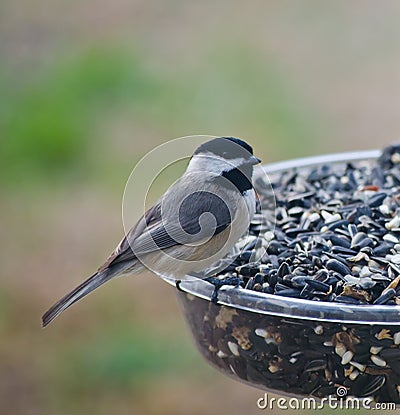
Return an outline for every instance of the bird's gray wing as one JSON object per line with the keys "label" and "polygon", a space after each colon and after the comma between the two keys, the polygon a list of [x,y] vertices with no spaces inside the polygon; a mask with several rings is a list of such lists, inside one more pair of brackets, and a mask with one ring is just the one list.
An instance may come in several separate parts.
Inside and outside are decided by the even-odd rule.
{"label": "bird's gray wing", "polygon": [[[195,191],[187,196],[181,203],[178,210],[178,217],[174,218],[161,218],[157,224],[140,235],[130,244],[137,255],[144,254],[178,245],[198,243],[211,237],[216,235],[226,229],[232,221],[230,211],[224,200],[216,194],[205,191]],[[209,215],[202,218],[203,213]]]}
{"label": "bird's gray wing", "polygon": [[[129,261],[137,258],[137,256],[183,244],[197,243],[216,235],[221,232],[229,226],[232,220],[230,211],[226,203],[218,196],[213,193],[204,191],[198,191],[192,193],[185,198],[179,207],[179,213],[177,218],[162,218],[161,211],[161,203],[158,203],[148,210],[134,227],[129,232],[106,262],[100,269],[101,270],[121,262]],[[208,228],[207,224],[202,230],[202,223],[200,218],[204,213],[211,214],[214,219]]]}

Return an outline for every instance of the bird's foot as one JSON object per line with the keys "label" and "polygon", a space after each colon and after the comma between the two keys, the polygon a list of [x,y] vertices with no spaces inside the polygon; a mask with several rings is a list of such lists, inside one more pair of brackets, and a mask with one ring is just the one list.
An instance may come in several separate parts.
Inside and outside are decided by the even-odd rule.
{"label": "bird's foot", "polygon": [[181,287],[181,285],[182,281],[179,279],[178,278],[175,282],[176,289],[181,292],[185,292],[184,291]]}
{"label": "bird's foot", "polygon": [[223,279],[221,279],[214,277],[208,277],[204,279],[206,281],[214,285],[214,290],[211,297],[211,302],[214,304],[218,304],[218,295],[220,288],[224,285],[226,285],[239,286],[242,281],[241,279],[237,277],[231,276],[232,277],[227,277]]}

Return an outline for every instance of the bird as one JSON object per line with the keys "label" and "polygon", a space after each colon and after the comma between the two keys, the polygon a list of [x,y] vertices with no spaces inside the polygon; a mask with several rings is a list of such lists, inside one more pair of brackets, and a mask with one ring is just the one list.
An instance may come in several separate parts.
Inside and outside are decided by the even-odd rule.
{"label": "bird", "polygon": [[201,144],[194,152],[183,175],[173,183],[152,207],[148,209],[133,227],[127,233],[102,266],[92,275],[48,309],[42,317],[42,326],[45,327],[61,313],[82,298],[115,277],[133,275],[150,268],[155,274],[172,276],[177,281],[186,275],[198,273],[225,256],[248,229],[256,207],[256,194],[252,184],[253,168],[262,161],[253,155],[253,148],[246,142],[236,137],[216,137]]}

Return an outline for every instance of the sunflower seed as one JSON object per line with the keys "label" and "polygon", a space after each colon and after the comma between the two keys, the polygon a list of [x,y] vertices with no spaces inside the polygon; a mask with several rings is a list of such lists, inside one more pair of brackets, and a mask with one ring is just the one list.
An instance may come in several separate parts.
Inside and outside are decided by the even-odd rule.
{"label": "sunflower seed", "polygon": [[395,236],[392,234],[388,233],[383,236],[383,240],[396,244],[399,243],[399,239]]}
{"label": "sunflower seed", "polygon": [[370,360],[376,365],[381,367],[385,367],[387,364],[383,359],[376,355],[371,355]]}
{"label": "sunflower seed", "polygon": [[229,341],[228,340],[227,345],[230,350],[232,354],[239,357],[240,355],[239,351],[239,347],[236,343]]}
{"label": "sunflower seed", "polygon": [[350,350],[346,351],[342,357],[341,364],[343,365],[347,365],[352,359],[354,355],[355,354],[351,351]]}
{"label": "sunflower seed", "polygon": [[372,346],[371,345],[370,352],[371,354],[375,355],[379,353],[382,349],[382,347]]}
{"label": "sunflower seed", "polygon": [[370,396],[382,388],[386,381],[386,380],[385,376],[375,376],[377,377],[372,377],[372,381],[371,379],[364,387],[364,390],[360,396],[363,397]]}
{"label": "sunflower seed", "polygon": [[350,361],[350,364],[356,368],[361,372],[364,372],[366,368],[366,365],[365,364],[361,364],[357,362],[353,361]]}
{"label": "sunflower seed", "polygon": [[357,378],[360,373],[358,370],[354,370],[350,373],[349,378],[349,379],[353,381]]}
{"label": "sunflower seed", "polygon": [[390,300],[396,295],[396,289],[395,291],[392,287],[385,292],[380,295],[373,303],[373,304],[378,305],[385,304]]}
{"label": "sunflower seed", "polygon": [[332,270],[335,271],[344,276],[344,275],[351,274],[351,272],[349,268],[346,265],[339,261],[335,259],[331,259],[327,261],[326,266],[328,270]]}

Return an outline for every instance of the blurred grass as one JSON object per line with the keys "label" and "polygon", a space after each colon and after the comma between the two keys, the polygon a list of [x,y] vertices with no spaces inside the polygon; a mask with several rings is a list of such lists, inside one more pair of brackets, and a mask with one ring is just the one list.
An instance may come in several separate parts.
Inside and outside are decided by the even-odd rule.
{"label": "blurred grass", "polygon": [[[0,79],[4,97],[0,122],[0,180],[4,185],[50,183],[58,179],[80,180],[90,177],[95,180],[103,176],[102,164],[112,163],[115,171],[123,172],[142,155],[134,152],[132,146],[140,137],[131,137],[128,150],[134,160],[125,160],[122,149],[116,149],[108,143],[113,141],[113,137],[104,137],[101,133],[102,126],[119,112],[137,127],[157,126],[158,131],[165,131],[161,141],[187,134],[227,134],[236,135],[246,126],[246,138],[259,148],[265,147],[279,153],[301,154],[303,148],[316,141],[316,136],[302,107],[273,64],[264,66],[252,52],[230,47],[221,56],[218,47],[195,67],[179,76],[154,70],[143,53],[97,46],[83,50],[75,56],[63,57],[52,65],[42,66],[38,73],[31,73],[21,88],[17,79],[10,73]],[[12,91],[10,85],[17,86]]]}
{"label": "blurred grass", "polygon": [[128,331],[124,325],[118,328],[114,327],[100,333],[95,333],[90,339],[83,344],[79,341],[72,342],[67,348],[62,348],[55,360],[48,368],[47,378],[50,382],[46,392],[46,399],[56,413],[84,413],[93,404],[93,400],[100,399],[103,395],[107,394],[117,399],[129,395],[133,399],[139,400],[143,394],[158,382],[171,382],[185,375],[189,367],[196,371],[200,377],[204,375],[203,364],[198,357],[192,344],[188,343],[187,336],[171,336],[166,333],[162,336],[149,333],[145,327],[136,327]]}
{"label": "blurred grass", "polygon": [[151,95],[151,84],[138,64],[134,64],[128,55],[111,50],[91,49],[73,58],[57,64],[34,76],[26,87],[13,95],[1,123],[0,159],[3,179],[7,178],[12,182],[31,181],[35,179],[45,180],[50,177],[67,176],[73,171],[76,176],[83,176],[85,166],[92,161],[96,161],[96,138],[90,133],[94,130],[92,124],[104,113],[129,97],[142,100]]}
{"label": "blurred grass", "polygon": [[[121,392],[146,387],[156,377],[162,377],[173,371],[178,375],[186,367],[193,364],[198,368],[198,362],[192,347],[183,336],[160,337],[160,333],[148,333],[144,327],[135,327],[127,332],[126,327],[121,327],[117,330],[113,327],[105,333],[98,333],[84,345],[76,343],[65,352],[64,356],[60,356],[60,364],[56,365],[57,369],[56,376],[60,376],[63,381],[64,391],[70,391],[74,394],[80,391],[96,389],[97,391],[115,389]],[[75,383],[78,379],[84,386]]]}

